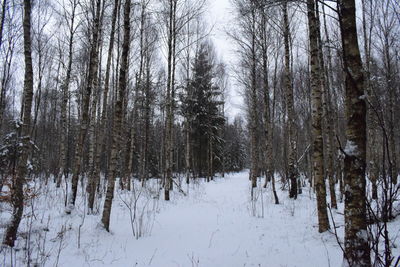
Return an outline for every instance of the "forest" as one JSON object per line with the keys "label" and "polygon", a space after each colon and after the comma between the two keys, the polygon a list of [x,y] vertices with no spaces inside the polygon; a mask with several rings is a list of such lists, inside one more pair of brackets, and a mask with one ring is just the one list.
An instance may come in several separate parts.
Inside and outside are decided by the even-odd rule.
{"label": "forest", "polygon": [[[0,10],[0,241],[0,266],[339,266],[400,266],[400,1],[394,0],[2,0]],[[215,20],[211,15],[228,17],[229,21]]]}

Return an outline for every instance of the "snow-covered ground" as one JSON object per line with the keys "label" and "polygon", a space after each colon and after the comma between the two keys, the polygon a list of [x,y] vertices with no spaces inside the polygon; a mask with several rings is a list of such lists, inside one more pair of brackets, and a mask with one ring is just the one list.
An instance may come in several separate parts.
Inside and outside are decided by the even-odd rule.
{"label": "snow-covered ground", "polygon": [[[29,258],[31,266],[74,266],[158,266],[162,267],[187,266],[226,267],[241,266],[340,266],[342,262],[342,253],[335,236],[331,233],[318,234],[315,196],[306,188],[296,201],[287,198],[287,191],[278,190],[281,204],[274,205],[271,188],[257,189],[255,202],[250,201],[249,179],[247,171],[217,179],[208,183],[203,181],[181,187],[187,196],[174,189],[170,203],[159,199],[156,181],[145,190],[136,185],[135,194],[117,191],[115,195],[109,234],[99,226],[101,212],[95,215],[87,215],[82,191],[75,209],[71,215],[64,214],[64,203],[65,191],[61,189],[40,190],[40,196],[28,205],[15,251],[2,248],[0,266],[25,266]],[[339,204],[339,212],[333,211],[339,236],[343,237],[343,204]],[[400,220],[390,224],[392,236],[400,236]],[[396,241],[395,255],[399,255],[400,237]],[[7,212],[2,210],[0,220],[5,221]],[[4,230],[4,225],[0,222],[0,238]],[[137,200],[136,213],[134,214],[135,200]]]}

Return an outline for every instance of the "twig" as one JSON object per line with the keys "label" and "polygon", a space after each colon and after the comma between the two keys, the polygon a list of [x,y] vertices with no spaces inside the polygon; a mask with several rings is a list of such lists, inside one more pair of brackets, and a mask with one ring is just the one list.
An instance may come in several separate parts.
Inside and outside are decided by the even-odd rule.
{"label": "twig", "polygon": [[156,248],[154,251],[154,252],[149,261],[148,265],[151,265],[153,259],[158,249]]}
{"label": "twig", "polygon": [[341,144],[341,142],[337,134],[335,135],[338,143],[338,147],[341,152],[346,156],[348,156],[348,155],[344,150]]}
{"label": "twig", "polygon": [[335,221],[334,219],[330,205],[328,203],[328,209],[330,213],[331,218],[333,225],[334,230],[334,234],[336,238],[336,240],[339,246],[343,253],[344,257],[345,258],[347,262],[349,262],[344,249],[340,241],[337,233]]}
{"label": "twig", "polygon": [[398,267],[400,262],[400,256],[398,256],[396,263],[395,262],[394,267]]}
{"label": "twig", "polygon": [[175,180],[172,180],[174,184],[178,187],[180,193],[181,192],[184,196],[188,196],[187,195],[180,186]]}

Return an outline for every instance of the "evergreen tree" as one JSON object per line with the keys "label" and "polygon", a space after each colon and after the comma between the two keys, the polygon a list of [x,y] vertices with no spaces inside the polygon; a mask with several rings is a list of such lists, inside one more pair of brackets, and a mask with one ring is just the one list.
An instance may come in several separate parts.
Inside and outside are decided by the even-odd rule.
{"label": "evergreen tree", "polygon": [[241,117],[235,117],[233,124],[226,124],[224,137],[225,143],[224,150],[225,162],[224,160],[225,168],[226,172],[234,172],[243,170],[246,166],[247,160],[247,153],[246,148],[248,140],[247,141],[244,125],[245,123]]}
{"label": "evergreen tree", "polygon": [[192,156],[195,160],[192,167],[198,176],[204,176],[207,170],[207,177],[212,179],[215,170],[219,168],[221,164],[221,158],[223,146],[223,140],[221,134],[225,121],[220,108],[223,103],[221,99],[221,90],[215,83],[215,76],[212,50],[208,43],[201,44],[193,63],[192,70],[193,76],[189,82],[186,91],[186,95],[182,97],[182,103],[181,110],[189,125],[190,133],[189,132],[192,148]]}

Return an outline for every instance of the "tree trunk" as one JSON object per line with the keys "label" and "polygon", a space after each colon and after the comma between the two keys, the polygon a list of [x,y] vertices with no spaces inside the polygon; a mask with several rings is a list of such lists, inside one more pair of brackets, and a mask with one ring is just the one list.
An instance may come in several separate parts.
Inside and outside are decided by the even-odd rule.
{"label": "tree trunk", "polygon": [[[321,88],[323,88],[323,94],[322,92],[323,102],[323,123],[324,135],[326,142],[326,161],[325,172],[328,179],[329,185],[331,205],[332,208],[337,209],[337,204],[335,188],[334,167],[334,156],[335,138],[334,115],[335,111],[332,106],[331,95],[331,81],[329,77],[330,58],[330,52],[328,47],[328,67],[326,66],[323,54],[323,50],[321,34],[321,25],[319,15],[318,0],[316,3],[316,13],[318,41],[320,65]],[[325,33],[328,43],[329,41],[329,37],[325,22]],[[325,12],[324,14],[323,14],[325,19]]]}
{"label": "tree trunk", "polygon": [[151,55],[147,54],[146,59],[146,77],[145,90],[144,117],[143,119],[144,123],[143,154],[142,171],[142,175],[144,182],[145,180],[146,182],[149,177],[148,160],[149,162],[149,145],[150,139],[151,111],[151,87],[150,74],[151,76],[150,69],[150,56]]}
{"label": "tree trunk", "polygon": [[19,225],[23,214],[24,200],[24,195],[23,188],[27,172],[27,163],[29,152],[30,142],[31,114],[33,94],[33,70],[32,63],[31,40],[31,1],[24,1],[23,35],[24,39],[24,49],[25,71],[24,79],[23,102],[21,110],[22,124],[20,135],[21,140],[23,144],[23,148],[22,153],[18,161],[17,172],[13,180],[12,191],[13,193],[11,199],[13,210],[11,221],[6,229],[4,237],[3,244],[13,247],[15,242]]}
{"label": "tree trunk", "polygon": [[124,35],[120,66],[119,85],[119,89],[117,93],[117,98],[114,113],[114,120],[111,150],[111,160],[109,166],[109,176],[106,195],[101,222],[106,230],[109,231],[110,219],[113,196],[114,196],[115,178],[117,174],[117,163],[118,153],[117,148],[121,135],[123,111],[123,106],[127,85],[127,77],[129,72],[128,65],[128,61],[130,41],[130,13],[131,1],[127,0],[124,9]]}
{"label": "tree trunk", "polygon": [[268,49],[267,38],[268,40],[267,31],[267,18],[264,10],[262,10],[262,45],[262,53],[263,84],[264,88],[263,92],[264,112],[264,119],[265,141],[265,174],[266,178],[265,181],[264,188],[266,188],[268,181],[271,181],[273,194],[274,194],[275,204],[279,204],[279,201],[275,187],[275,183],[273,165],[273,128],[271,119],[270,94],[269,82],[268,69]]}
{"label": "tree trunk", "polygon": [[177,0],[170,0],[169,3],[170,6],[169,13],[168,53],[168,67],[167,72],[168,76],[167,83],[167,96],[166,100],[167,104],[166,109],[166,132],[165,136],[166,148],[165,154],[166,158],[165,163],[166,164],[165,169],[164,199],[168,201],[170,198],[169,192],[171,188],[172,184],[173,153],[173,135],[174,113],[174,71],[175,53],[176,33],[176,12]]}
{"label": "tree trunk", "polygon": [[322,121],[322,114],[323,110],[322,103],[322,83],[320,79],[322,70],[319,59],[318,33],[319,29],[317,23],[315,1],[313,0],[307,0],[307,10],[309,31],[310,55],[311,78],[312,101],[312,112],[313,144],[312,163],[317,199],[318,220],[319,226],[319,232],[326,232],[329,228],[329,221],[327,213],[326,196],[326,189],[324,173],[324,163]]}
{"label": "tree trunk", "polygon": [[295,157],[297,152],[297,143],[295,134],[294,103],[292,80],[290,68],[290,30],[288,16],[287,6],[287,2],[283,2],[283,27],[285,58],[285,80],[287,108],[288,122],[289,155],[288,170],[288,177],[290,182],[290,186],[289,197],[296,199],[297,197],[297,166]]}
{"label": "tree trunk", "polygon": [[68,140],[67,114],[67,110],[69,95],[69,86],[71,78],[72,67],[73,57],[73,45],[75,29],[74,30],[75,13],[77,4],[75,0],[74,3],[71,14],[71,19],[69,31],[68,61],[66,75],[65,79],[61,87],[62,94],[61,111],[61,129],[60,152],[60,164],[59,162],[60,169],[57,178],[56,185],[58,189],[61,185],[62,177],[65,173],[65,168],[67,164],[67,152],[66,147]]}
{"label": "tree trunk", "polygon": [[[88,152],[89,156],[88,161],[88,182],[86,188],[88,195],[88,212],[93,213],[94,199],[96,188],[96,183],[98,174],[96,170],[95,164],[96,164],[97,143],[95,131],[96,121],[96,116],[98,97],[99,92],[98,92],[98,81],[99,79],[97,73],[98,71],[96,70],[95,78],[94,79],[93,86],[94,90],[91,103],[91,111],[89,127],[88,132],[89,150]],[[96,68],[98,69],[100,66]]]}
{"label": "tree trunk", "polygon": [[187,118],[185,122],[185,142],[186,144],[185,157],[186,179],[186,184],[189,184],[190,180],[190,157],[191,153],[190,148],[190,131],[191,131],[189,119]]}
{"label": "tree trunk", "polygon": [[364,98],[364,83],[363,68],[361,60],[357,37],[355,0],[343,0],[339,2],[339,15],[342,40],[345,77],[345,95],[347,127],[346,132],[347,142],[345,151],[344,168],[345,198],[345,258],[350,266],[371,266],[370,254],[367,233],[366,204],[366,180],[365,176],[366,156],[366,106]]}
{"label": "tree trunk", "polygon": [[84,142],[86,137],[89,120],[89,110],[90,100],[93,88],[93,80],[95,79],[96,69],[98,66],[98,52],[97,48],[99,40],[100,14],[101,0],[97,0],[94,24],[92,43],[90,54],[88,71],[87,85],[84,92],[82,102],[81,120],[80,125],[79,134],[75,154],[75,164],[73,173],[72,182],[71,194],[69,198],[69,205],[67,208],[66,213],[70,213],[74,206],[77,194],[77,190],[79,177],[81,171],[81,167],[83,155],[83,150]]}
{"label": "tree trunk", "polygon": [[93,179],[89,188],[88,197],[88,206],[89,210],[93,211],[96,189],[100,182],[100,175],[101,171],[100,167],[101,161],[101,155],[104,150],[106,138],[107,105],[108,105],[108,96],[110,80],[110,76],[111,64],[114,46],[115,32],[115,26],[118,12],[119,8],[119,0],[115,0],[113,9],[110,35],[109,46],[107,57],[105,77],[103,93],[102,100],[102,106],[101,117],[99,127],[99,136],[98,134],[95,150],[94,163],[92,175]]}
{"label": "tree trunk", "polygon": [[251,52],[251,70],[250,77],[251,81],[250,94],[250,127],[251,163],[251,168],[250,175],[252,191],[251,193],[253,199],[253,188],[257,187],[258,167],[258,159],[257,132],[257,102],[256,67],[257,62],[256,59],[256,22],[255,11],[252,6],[251,17],[252,29]]}
{"label": "tree trunk", "polygon": [[2,7],[0,23],[0,47],[1,49],[3,39],[4,23],[5,19],[6,9],[8,5],[7,0],[3,0]]}
{"label": "tree trunk", "polygon": [[[368,176],[372,185],[372,199],[377,199],[377,181],[379,173],[379,167],[377,166],[378,158],[376,151],[376,139],[375,126],[373,108],[369,105],[367,105],[367,167],[366,165]],[[372,31],[372,22],[370,22],[370,26],[367,32],[367,28],[366,13],[367,13],[365,0],[361,0],[362,8],[362,23],[364,48],[365,62],[365,83],[367,95],[368,99],[371,99],[372,94],[371,79],[370,56],[371,58],[371,34],[368,37],[368,31],[370,34]]]}

